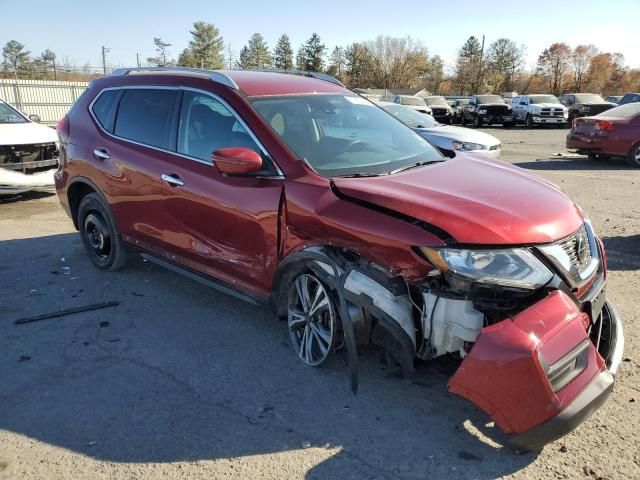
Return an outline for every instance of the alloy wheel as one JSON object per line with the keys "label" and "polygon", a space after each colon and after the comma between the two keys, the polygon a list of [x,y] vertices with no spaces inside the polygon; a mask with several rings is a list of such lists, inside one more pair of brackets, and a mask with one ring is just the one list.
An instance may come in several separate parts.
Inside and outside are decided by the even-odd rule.
{"label": "alloy wheel", "polygon": [[290,288],[288,298],[288,325],[291,342],[297,354],[304,363],[311,366],[318,366],[326,360],[333,350],[337,327],[337,321],[335,309],[326,288],[314,275],[305,273],[296,277]]}

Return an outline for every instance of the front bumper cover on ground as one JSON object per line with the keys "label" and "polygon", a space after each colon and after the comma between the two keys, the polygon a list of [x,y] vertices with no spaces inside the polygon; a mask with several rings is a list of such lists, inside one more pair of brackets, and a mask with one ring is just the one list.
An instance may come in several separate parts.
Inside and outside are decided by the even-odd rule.
{"label": "front bumper cover on ground", "polygon": [[587,352],[586,367],[567,384],[554,392],[540,359],[550,364],[560,361],[572,347],[588,340],[584,324],[586,317],[566,294],[557,291],[511,319],[484,328],[476,343],[449,382],[449,391],[467,398],[492,417],[500,428],[508,435],[514,448],[520,451],[535,450],[571,431],[602,405],[612,391],[615,374],[621,360],[624,340],[621,322],[612,306],[606,303],[603,311],[614,330],[613,341],[604,360],[590,340]]}

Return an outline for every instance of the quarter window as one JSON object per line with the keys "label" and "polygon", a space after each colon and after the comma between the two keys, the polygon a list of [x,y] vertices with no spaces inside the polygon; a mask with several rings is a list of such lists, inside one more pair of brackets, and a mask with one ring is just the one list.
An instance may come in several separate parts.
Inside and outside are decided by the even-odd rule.
{"label": "quarter window", "polygon": [[180,126],[178,138],[178,152],[204,161],[211,162],[211,156],[214,151],[222,148],[237,147],[244,147],[249,148],[261,154],[261,150],[247,131],[227,107],[217,100],[208,95],[188,91],[184,93],[180,117]]}
{"label": "quarter window", "polygon": [[122,91],[116,90],[107,90],[102,92],[92,106],[92,110],[97,120],[105,130],[113,134],[113,126],[117,102]]}
{"label": "quarter window", "polygon": [[118,136],[152,146],[168,150],[175,150],[172,140],[175,127],[175,109],[178,92],[174,90],[162,89],[127,89],[123,94],[118,109],[114,132]]}

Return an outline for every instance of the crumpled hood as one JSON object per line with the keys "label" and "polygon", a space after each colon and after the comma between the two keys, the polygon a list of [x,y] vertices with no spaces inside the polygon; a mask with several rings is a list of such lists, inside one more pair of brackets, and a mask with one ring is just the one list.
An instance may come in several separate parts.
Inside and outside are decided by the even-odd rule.
{"label": "crumpled hood", "polygon": [[0,124],[0,145],[20,145],[46,143],[56,142],[58,140],[56,130],[41,124],[32,122],[21,123]]}
{"label": "crumpled hood", "polygon": [[567,236],[579,228],[584,219],[580,210],[563,192],[553,185],[527,171],[503,162],[474,155],[468,155],[463,158],[456,158],[388,176],[355,178],[336,178],[332,181],[342,195],[372,204],[384,207],[423,221],[445,231],[458,243],[490,245],[526,245],[552,242]]}

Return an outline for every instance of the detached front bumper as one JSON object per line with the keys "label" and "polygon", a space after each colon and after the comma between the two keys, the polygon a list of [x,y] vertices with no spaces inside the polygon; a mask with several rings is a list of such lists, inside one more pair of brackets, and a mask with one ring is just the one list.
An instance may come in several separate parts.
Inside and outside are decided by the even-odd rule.
{"label": "detached front bumper", "polygon": [[51,191],[55,190],[54,177],[55,168],[37,173],[27,174],[2,168],[0,168],[0,195],[12,195],[34,190],[43,191]]}
{"label": "detached front bumper", "polygon": [[622,358],[624,339],[621,322],[613,307],[607,302],[604,307],[599,328],[609,332],[607,345],[599,352],[589,338],[585,327],[590,321],[588,315],[580,310],[567,295],[560,291],[556,291],[514,317],[484,328],[473,347],[449,382],[449,391],[467,398],[492,417],[500,428],[509,435],[513,447],[519,451],[536,450],[571,431],[586,419],[605,402],[613,388],[614,378]]}

